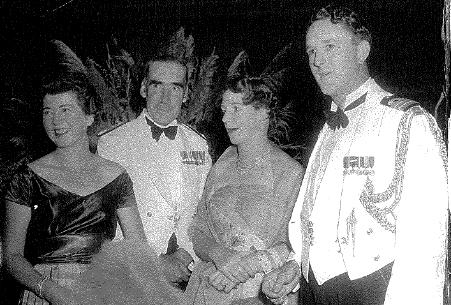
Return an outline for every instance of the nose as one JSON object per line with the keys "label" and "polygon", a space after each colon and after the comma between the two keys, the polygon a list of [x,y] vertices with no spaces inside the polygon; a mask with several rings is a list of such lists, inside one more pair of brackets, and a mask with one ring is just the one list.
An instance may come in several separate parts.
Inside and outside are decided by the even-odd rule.
{"label": "nose", "polygon": [[222,120],[224,124],[229,121],[229,116],[227,111],[226,110],[223,114]]}
{"label": "nose", "polygon": [[171,97],[171,89],[166,87],[163,87],[161,92],[161,101],[164,102],[170,101]]}
{"label": "nose", "polygon": [[314,53],[313,58],[313,66],[318,67],[320,67],[325,61],[325,57],[323,53],[318,51]]}
{"label": "nose", "polygon": [[61,113],[57,112],[53,115],[52,119],[53,125],[57,126],[61,124],[63,120],[63,115]]}

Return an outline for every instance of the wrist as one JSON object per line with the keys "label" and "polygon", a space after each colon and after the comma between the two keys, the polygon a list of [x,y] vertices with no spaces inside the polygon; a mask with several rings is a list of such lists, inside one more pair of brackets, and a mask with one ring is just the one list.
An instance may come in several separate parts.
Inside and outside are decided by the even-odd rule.
{"label": "wrist", "polygon": [[236,255],[236,252],[232,250],[226,248],[220,245],[211,248],[209,252],[209,257],[214,264],[215,264],[218,269],[226,263],[230,257]]}
{"label": "wrist", "polygon": [[59,300],[61,297],[61,293],[63,293],[59,290],[63,287],[54,282],[48,278],[48,279],[43,282],[41,293],[40,295],[38,294],[41,298],[47,300],[51,303],[56,303],[56,300]]}
{"label": "wrist", "polygon": [[45,276],[42,276],[38,282],[37,281],[36,288],[36,295],[41,298],[44,298],[44,291],[45,287],[44,286],[47,281],[49,281],[49,277]]}
{"label": "wrist", "polygon": [[257,251],[257,257],[260,267],[260,272],[267,274],[268,273],[273,269],[273,263],[271,262],[270,255],[267,250],[260,250],[262,251]]}

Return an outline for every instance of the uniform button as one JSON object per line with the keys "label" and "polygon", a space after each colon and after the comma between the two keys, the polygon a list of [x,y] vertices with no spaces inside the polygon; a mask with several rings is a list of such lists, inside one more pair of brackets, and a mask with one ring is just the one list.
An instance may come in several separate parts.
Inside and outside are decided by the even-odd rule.
{"label": "uniform button", "polygon": [[148,217],[152,217],[152,213],[151,212],[147,212],[146,214]]}
{"label": "uniform button", "polygon": [[372,228],[369,228],[367,231],[368,236],[369,235],[372,234],[373,231]]}
{"label": "uniform button", "polygon": [[378,261],[380,257],[379,255],[375,257],[374,256],[374,261]]}

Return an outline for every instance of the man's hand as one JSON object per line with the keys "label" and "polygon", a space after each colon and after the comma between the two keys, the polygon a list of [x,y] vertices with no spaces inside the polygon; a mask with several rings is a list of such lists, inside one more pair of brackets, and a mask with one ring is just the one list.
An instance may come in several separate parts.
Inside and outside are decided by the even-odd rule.
{"label": "man's hand", "polygon": [[299,282],[300,276],[300,272],[298,264],[294,261],[289,261],[279,268],[274,270],[269,273],[265,275],[262,285],[262,290],[269,299],[275,304],[282,304],[286,300],[287,296],[296,286]]}
{"label": "man's hand", "polygon": [[171,283],[176,284],[182,283],[188,281],[191,274],[191,271],[187,268],[192,261],[192,256],[184,249],[180,248],[175,252],[171,254],[160,254],[160,260],[162,264],[165,278]]}

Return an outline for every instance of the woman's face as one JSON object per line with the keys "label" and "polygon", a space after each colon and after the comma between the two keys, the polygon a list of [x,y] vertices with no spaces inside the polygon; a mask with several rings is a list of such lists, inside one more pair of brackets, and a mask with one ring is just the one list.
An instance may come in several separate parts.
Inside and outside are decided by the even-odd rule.
{"label": "woman's face", "polygon": [[231,142],[231,143],[236,145],[245,143],[259,136],[263,136],[266,137],[267,131],[267,119],[268,117],[267,110],[263,108],[257,109],[251,105],[243,105],[243,93],[235,93],[227,89],[223,95],[221,107],[223,114],[223,118],[222,120],[224,124]]}
{"label": "woman's face", "polygon": [[85,114],[80,105],[76,93],[69,91],[68,92],[52,95],[48,94],[44,97],[43,104],[43,124],[48,137],[59,147],[66,147],[86,137],[87,127],[93,123],[93,116]]}

